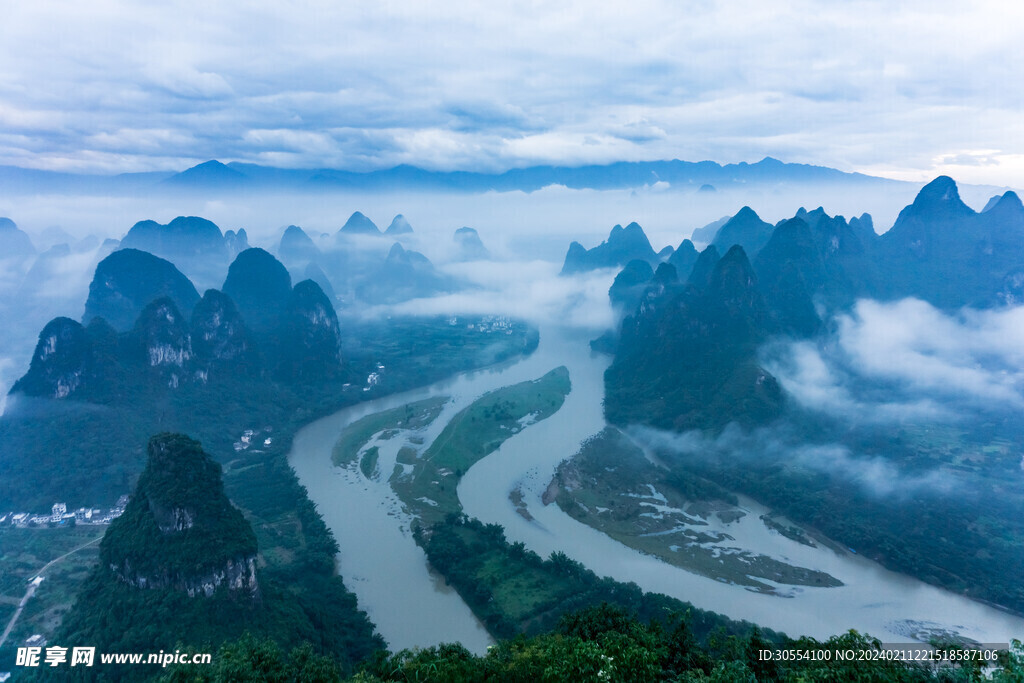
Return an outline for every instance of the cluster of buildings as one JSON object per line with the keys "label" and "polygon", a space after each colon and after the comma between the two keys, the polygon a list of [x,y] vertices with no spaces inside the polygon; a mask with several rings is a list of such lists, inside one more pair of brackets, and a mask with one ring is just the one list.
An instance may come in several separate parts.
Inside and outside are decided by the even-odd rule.
{"label": "cluster of buildings", "polygon": [[105,510],[98,508],[81,508],[69,512],[66,503],[61,502],[53,504],[50,514],[36,514],[25,512],[9,512],[0,516],[0,525],[7,525],[24,528],[24,527],[57,526],[76,524],[84,524],[103,525],[108,524],[123,513],[130,498],[128,495],[121,495],[113,507]]}
{"label": "cluster of buildings", "polygon": [[[466,324],[467,329],[485,333],[496,332],[503,332],[507,335],[511,335],[513,330],[513,324],[512,319],[506,316],[490,315],[485,315],[475,321]],[[459,324],[459,318],[453,316],[448,319],[449,326],[455,326]]]}
{"label": "cluster of buildings", "polygon": [[376,371],[372,372],[367,376],[366,385],[363,389],[364,392],[380,384],[382,378],[382,374],[385,369],[384,363],[376,362]]}
{"label": "cluster of buildings", "polygon": [[[251,447],[259,445],[261,440],[264,448],[272,446],[273,438],[269,436],[263,436],[263,434],[268,434],[272,432],[272,427],[267,426],[260,430],[247,429],[243,432],[238,441],[234,442],[233,447],[235,452],[248,451]],[[252,452],[263,452],[254,448]]]}

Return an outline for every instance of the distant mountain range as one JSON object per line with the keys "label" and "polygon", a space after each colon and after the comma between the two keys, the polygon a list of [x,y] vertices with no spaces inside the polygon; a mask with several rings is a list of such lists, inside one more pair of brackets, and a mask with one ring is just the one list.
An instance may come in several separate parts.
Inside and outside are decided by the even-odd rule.
{"label": "distant mountain range", "polygon": [[496,173],[457,171],[433,171],[407,165],[381,170],[362,172],[333,169],[286,169],[236,162],[226,164],[211,160],[178,173],[170,172],[131,173],[115,175],[87,175],[0,166],[0,184],[10,191],[65,191],[127,193],[154,191],[242,192],[272,188],[295,191],[328,191],[342,189],[375,190],[438,190],[472,192],[501,191],[533,191],[552,185],[561,185],[576,189],[623,189],[666,183],[671,187],[705,191],[762,184],[827,183],[855,184],[859,186],[895,184],[900,182],[858,173],[848,173],[827,167],[787,163],[767,157],[758,162],[721,165],[713,161],[690,162],[678,160],[642,162],[622,162],[574,167],[558,166],[535,166]]}

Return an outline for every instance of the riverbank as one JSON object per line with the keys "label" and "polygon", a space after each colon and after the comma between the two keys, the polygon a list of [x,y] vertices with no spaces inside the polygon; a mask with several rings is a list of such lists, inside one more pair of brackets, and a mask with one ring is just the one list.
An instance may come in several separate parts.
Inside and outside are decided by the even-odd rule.
{"label": "riverbank", "polygon": [[[623,544],[685,570],[761,592],[787,597],[792,586],[841,587],[842,582],[825,572],[798,566],[785,560],[785,550],[777,547],[774,553],[754,552],[739,545],[734,538],[740,525],[765,524],[762,518],[751,518],[732,496],[707,482],[694,478],[679,479],[647,460],[642,450],[619,431],[610,427],[585,442],[580,451],[560,465],[553,483],[558,492],[555,499],[561,509],[578,521],[599,530]],[[810,547],[817,546],[801,531]]]}
{"label": "riverbank", "polygon": [[[582,442],[605,429],[602,406],[605,357],[588,354],[584,337],[562,329],[542,330],[541,344],[532,356],[501,367],[457,377],[414,392],[364,404],[336,414],[301,431],[288,458],[339,540],[348,583],[392,647],[424,646],[457,639],[478,649],[486,640],[465,632],[481,628],[464,601],[431,584],[425,557],[412,538],[412,517],[386,482],[367,481],[360,472],[330,467],[330,452],[344,428],[362,417],[435,396],[450,396],[440,415],[418,436],[428,448],[458,413],[486,392],[538,377],[557,365],[566,365],[573,386],[561,408],[549,418],[526,426],[469,469],[457,487],[458,501],[469,517],[501,526],[511,548],[519,545],[543,558],[559,552],[600,576],[693,603],[697,607],[790,633],[824,638],[854,628],[891,642],[904,642],[940,628],[980,642],[1007,642],[1009,637],[1024,632],[1024,621],[970,600],[888,571],[867,559],[835,551],[821,544],[812,547],[773,531],[759,519],[773,512],[744,497],[737,500],[750,523],[730,530],[738,547],[766,555],[777,553],[783,540],[788,564],[829,574],[844,584],[834,588],[788,585],[791,597],[754,593],[742,585],[726,583],[685,571],[629,547],[573,519],[556,505],[544,505],[542,498],[560,462],[579,451]],[[453,603],[437,611],[438,594]],[[396,453],[390,456],[380,447],[379,467]],[[409,577],[410,565],[421,578]],[[430,594],[410,589],[415,584]]]}

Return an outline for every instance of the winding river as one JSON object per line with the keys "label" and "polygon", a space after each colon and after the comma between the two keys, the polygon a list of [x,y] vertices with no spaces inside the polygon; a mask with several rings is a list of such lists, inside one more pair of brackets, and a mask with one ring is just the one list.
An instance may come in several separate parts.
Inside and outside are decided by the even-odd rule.
{"label": "winding river", "polygon": [[[486,370],[467,373],[429,387],[362,403],[312,423],[297,433],[288,459],[339,542],[339,567],[345,581],[393,650],[458,641],[474,652],[482,652],[492,640],[458,595],[429,570],[424,554],[411,537],[409,517],[387,483],[368,480],[355,468],[335,468],[331,463],[331,451],[343,427],[364,416],[432,396],[451,396],[451,400],[423,436],[428,444],[457,412],[487,391],[540,376],[560,364],[568,367],[573,388],[558,413],[519,432],[465,473],[457,491],[468,515],[504,526],[509,541],[521,541],[543,557],[558,549],[601,575],[634,582],[645,590],[665,593],[701,607],[789,633],[823,638],[853,628],[890,643],[908,642],[940,631],[954,631],[982,643],[1005,643],[1024,634],[1024,619],[885,569],[865,558],[820,547],[809,547],[769,531],[758,517],[768,511],[750,499],[741,499],[741,507],[750,514],[721,528],[741,547],[830,574],[844,582],[842,587],[824,588],[780,586],[779,595],[763,594],[687,572],[638,552],[569,517],[555,505],[542,505],[541,497],[559,463],[577,451],[581,441],[603,429],[603,374],[609,359],[589,353],[585,336],[557,328],[544,328],[538,350],[528,358]],[[517,513],[508,495],[519,487],[533,521]],[[381,448],[382,472],[395,455]]]}

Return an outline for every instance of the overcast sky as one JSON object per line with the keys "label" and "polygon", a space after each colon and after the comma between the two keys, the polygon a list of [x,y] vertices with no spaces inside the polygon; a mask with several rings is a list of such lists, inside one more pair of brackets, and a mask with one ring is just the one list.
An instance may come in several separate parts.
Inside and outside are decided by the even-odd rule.
{"label": "overcast sky", "polygon": [[293,167],[329,167],[366,170],[408,163],[435,169],[500,170],[541,163],[573,164],[673,158],[733,162],[775,158],[922,181],[946,172],[961,181],[1024,187],[1024,5],[1001,0],[973,2],[797,1],[464,2],[293,0],[259,3],[222,0],[119,3],[106,0],[87,2],[4,2],[0,14],[0,164],[60,170],[103,172],[178,170],[211,158]]}

